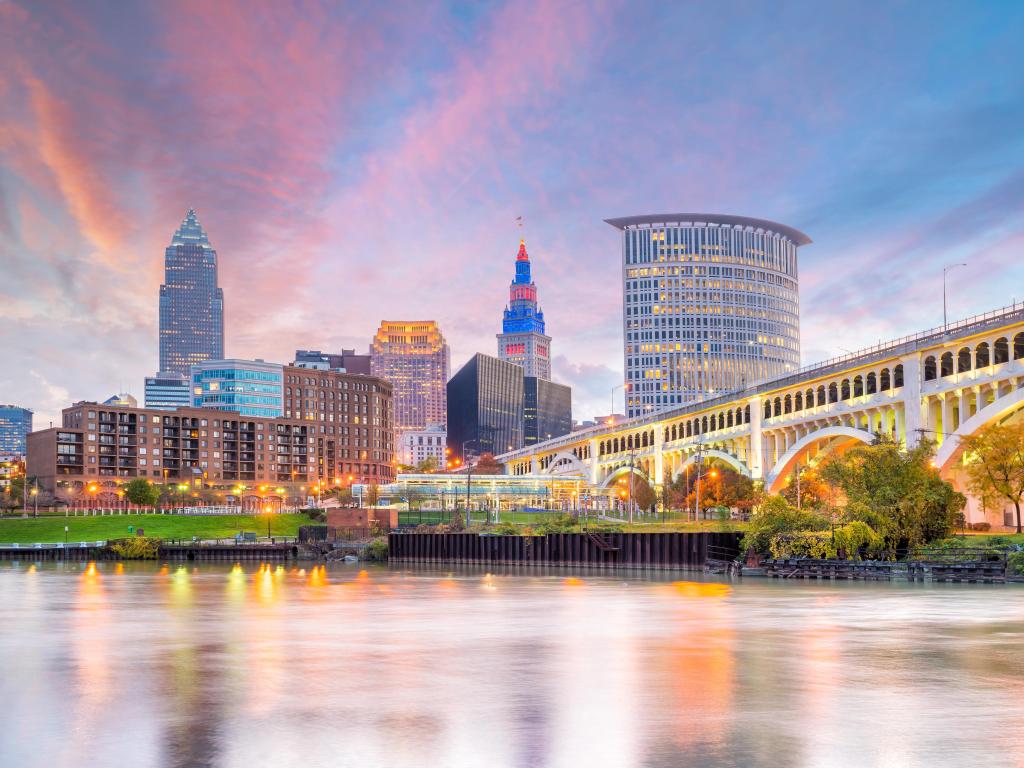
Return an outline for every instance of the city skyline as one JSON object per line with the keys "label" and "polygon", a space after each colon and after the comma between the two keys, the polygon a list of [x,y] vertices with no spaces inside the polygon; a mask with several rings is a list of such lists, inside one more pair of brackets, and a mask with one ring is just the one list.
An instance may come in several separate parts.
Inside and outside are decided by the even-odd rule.
{"label": "city skyline", "polygon": [[[513,2],[465,10],[411,6],[407,14],[332,13],[313,5],[284,24],[256,24],[224,7],[170,10],[81,5],[60,9],[9,2],[0,6],[6,91],[0,188],[4,372],[0,374],[2,398],[33,409],[41,428],[74,399],[101,399],[127,381],[140,399],[157,337],[153,304],[168,230],[194,205],[222,254],[221,285],[228,296],[225,356],[287,360],[297,344],[364,349],[383,316],[382,301],[405,316],[432,317],[447,331],[456,370],[475,352],[493,350],[493,318],[507,285],[507,243],[518,235],[515,218],[523,215],[533,256],[541,262],[548,331],[558,341],[552,377],[573,386],[577,419],[609,411],[612,386],[622,382],[620,242],[603,219],[663,210],[702,210],[778,220],[810,233],[816,244],[800,255],[803,364],[942,322],[942,268],[967,262],[950,276],[950,319],[1010,303],[1024,273],[1017,256],[1024,234],[1020,83],[1023,10],[1005,3],[979,9],[887,8],[867,19],[853,4],[822,11],[807,3],[775,12],[737,4],[695,10],[610,2],[594,8]],[[197,24],[218,31],[227,49],[185,52],[175,41]],[[727,27],[735,33],[715,46],[674,46],[686,29]],[[346,320],[328,329],[317,316],[326,294],[346,297]],[[189,121],[165,120],[170,104],[187,112]],[[425,26],[437,32],[429,46],[418,41]]]}

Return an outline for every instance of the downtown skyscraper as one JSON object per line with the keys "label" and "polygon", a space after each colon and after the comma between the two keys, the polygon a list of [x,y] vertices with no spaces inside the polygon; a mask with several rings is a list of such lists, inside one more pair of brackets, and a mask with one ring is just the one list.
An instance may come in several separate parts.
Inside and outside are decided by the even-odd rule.
{"label": "downtown skyscraper", "polygon": [[214,359],[224,359],[224,302],[222,289],[218,287],[217,255],[197,218],[195,210],[190,209],[165,252],[165,281],[160,287],[159,310],[159,371],[189,376],[191,365]]}
{"label": "downtown skyscraper", "polygon": [[547,380],[551,378],[550,347],[551,338],[545,334],[544,316],[538,305],[537,290],[531,276],[531,264],[524,243],[521,239],[515,266],[515,276],[509,289],[509,302],[504,311],[501,334],[497,335],[499,359],[514,363],[524,368],[526,376],[532,376]]}
{"label": "downtown skyscraper", "polygon": [[807,235],[791,227],[771,221],[727,214],[679,213],[634,216],[605,220],[622,233],[624,361],[627,416],[636,416],[691,403],[797,370],[800,358],[798,249],[812,242]]}
{"label": "downtown skyscraper", "polygon": [[422,431],[433,425],[445,425],[447,418],[446,385],[450,371],[450,355],[448,345],[435,321],[383,321],[372,341],[370,351],[371,374],[390,382],[393,387],[395,428],[399,436],[406,431]]}

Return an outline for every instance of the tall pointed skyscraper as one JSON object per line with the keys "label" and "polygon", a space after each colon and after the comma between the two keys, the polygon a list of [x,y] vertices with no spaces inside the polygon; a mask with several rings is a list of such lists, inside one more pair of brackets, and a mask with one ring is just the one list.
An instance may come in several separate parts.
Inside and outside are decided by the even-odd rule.
{"label": "tall pointed skyscraper", "polygon": [[224,358],[224,309],[223,292],[218,286],[217,256],[197,218],[194,210],[190,209],[165,252],[165,282],[160,287],[159,314],[159,371],[190,375],[190,365],[208,360]]}
{"label": "tall pointed skyscraper", "polygon": [[497,335],[499,358],[522,366],[526,370],[524,375],[546,379],[551,379],[550,346],[551,338],[545,334],[545,325],[543,313],[538,307],[536,286],[531,277],[531,266],[525,246],[525,242],[521,239],[516,261],[515,277],[511,284],[509,303],[504,312],[502,333]]}

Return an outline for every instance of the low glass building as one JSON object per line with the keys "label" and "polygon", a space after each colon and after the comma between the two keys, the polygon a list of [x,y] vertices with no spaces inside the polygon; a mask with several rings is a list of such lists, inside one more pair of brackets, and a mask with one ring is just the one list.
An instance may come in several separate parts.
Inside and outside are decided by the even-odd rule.
{"label": "low glass building", "polygon": [[0,405],[0,457],[5,459],[22,458],[26,455],[26,436],[32,431],[33,411],[14,405]]}
{"label": "low glass building", "polygon": [[282,364],[269,363],[259,360],[252,361],[230,359],[226,360],[211,360],[191,367],[191,406],[236,412],[243,415],[275,418],[283,415],[283,390],[284,368]]}
{"label": "low glass building", "polygon": [[[468,493],[470,508],[489,510],[521,510],[528,509],[569,512],[577,508],[586,495],[586,483],[583,477],[551,476],[470,475],[463,473],[439,474],[399,474],[394,483],[378,486],[378,505],[417,508],[425,510],[446,510],[465,509]],[[364,484],[354,484],[351,489],[355,498],[364,501],[370,496],[371,486]]]}

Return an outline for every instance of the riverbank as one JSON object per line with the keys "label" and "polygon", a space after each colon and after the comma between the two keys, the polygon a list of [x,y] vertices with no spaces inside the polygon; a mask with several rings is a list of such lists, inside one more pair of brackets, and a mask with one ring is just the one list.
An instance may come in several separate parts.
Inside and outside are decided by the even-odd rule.
{"label": "riverbank", "polygon": [[193,536],[201,540],[230,539],[240,532],[253,533],[261,537],[267,536],[268,528],[272,537],[296,537],[300,526],[315,524],[306,513],[283,513],[271,515],[221,515],[199,516],[141,514],[83,517],[49,517],[0,520],[0,543],[15,543],[22,544],[97,541],[126,538],[135,535],[141,529],[147,537],[191,540]]}

